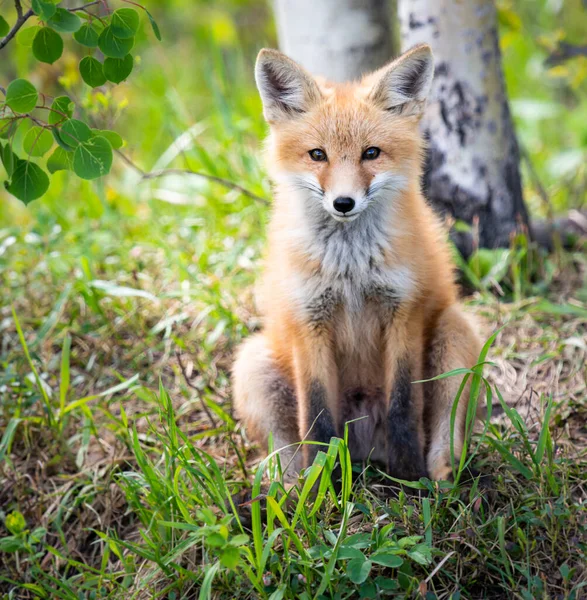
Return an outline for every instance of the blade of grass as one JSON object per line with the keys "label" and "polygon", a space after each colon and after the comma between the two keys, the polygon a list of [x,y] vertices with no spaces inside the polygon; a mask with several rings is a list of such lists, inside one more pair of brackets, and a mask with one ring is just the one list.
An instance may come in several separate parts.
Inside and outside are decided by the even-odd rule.
{"label": "blade of grass", "polygon": [[[70,359],[71,337],[67,334],[66,334],[63,341],[61,361],[60,380],[60,408],[59,412],[60,416],[64,416],[65,407],[70,381]],[[62,419],[61,421],[61,427],[63,427]]]}
{"label": "blade of grass", "polygon": [[430,498],[422,498],[422,509],[424,525],[424,532],[426,543],[431,547],[433,542],[432,535],[432,522],[431,515]]}
{"label": "blade of grass", "polygon": [[34,375],[35,380],[44,401],[46,413],[47,422],[50,427],[53,427],[55,421],[51,404],[45,388],[35,367],[29,352],[23,332],[20,323],[13,305],[11,307],[13,317],[17,331],[18,336],[26,358],[30,368]]}
{"label": "blade of grass", "polygon": [[135,374],[134,376],[98,394],[88,396],[72,402],[65,407],[63,414],[67,414],[79,407],[93,400],[125,390],[132,386],[139,378],[139,374]]}
{"label": "blade of grass", "polygon": [[549,435],[549,429],[551,414],[552,409],[554,404],[553,398],[551,395],[548,400],[544,415],[542,427],[540,434],[536,451],[535,455],[537,463],[541,463],[545,453],[546,445]]}
{"label": "blade of grass", "polygon": [[209,600],[211,596],[212,583],[214,578],[220,567],[220,563],[216,561],[213,565],[206,569],[206,573],[201,587],[199,597],[198,595],[199,600]]}

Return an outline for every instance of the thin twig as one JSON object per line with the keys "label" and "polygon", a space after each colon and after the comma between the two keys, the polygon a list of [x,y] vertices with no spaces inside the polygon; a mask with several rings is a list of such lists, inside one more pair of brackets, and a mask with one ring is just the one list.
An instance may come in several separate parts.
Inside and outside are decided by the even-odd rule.
{"label": "thin twig", "polygon": [[17,9],[17,20],[15,24],[9,32],[0,42],[0,50],[10,42],[23,25],[34,13],[32,9],[29,9],[26,13],[22,14],[22,8],[17,0],[15,0],[15,5]]}
{"label": "thin twig", "polygon": [[235,190],[250,198],[258,201],[266,205],[270,205],[267,199],[260,196],[238,184],[226,179],[189,169],[171,168],[173,169],[163,169],[151,172],[147,172],[137,165],[127,156],[119,151],[116,152],[125,162],[139,173],[144,180],[154,179],[173,174],[184,175],[191,175],[203,178],[221,185],[227,188]]}
{"label": "thin twig", "polygon": [[217,428],[217,424],[210,411],[208,407],[201,396],[201,391],[193,384],[191,382],[189,378],[185,367],[181,358],[181,353],[177,350],[176,355],[181,372],[187,385],[194,390],[198,392],[197,396],[200,401],[205,412],[213,427],[213,428]]}
{"label": "thin twig", "polygon": [[434,576],[442,567],[453,554],[455,554],[455,551],[451,551],[445,556],[430,574],[425,580],[425,583],[428,583]]}
{"label": "thin twig", "polygon": [[267,205],[269,204],[268,200],[252,192],[240,185],[228,180],[208,174],[187,169],[176,169],[164,169],[152,172],[145,173],[142,179],[153,179],[172,174],[185,175],[192,175],[200,177],[219,184],[223,186],[237,191],[250,198]]}
{"label": "thin twig", "polygon": [[146,171],[145,171],[135,163],[127,156],[119,150],[115,150],[115,151],[120,157],[125,162],[138,173],[142,176],[146,175]]}
{"label": "thin twig", "polygon": [[85,4],[85,5],[69,9],[66,9],[70,12],[84,11],[88,8],[94,5],[102,3],[101,2],[101,0],[95,0],[95,1]]}

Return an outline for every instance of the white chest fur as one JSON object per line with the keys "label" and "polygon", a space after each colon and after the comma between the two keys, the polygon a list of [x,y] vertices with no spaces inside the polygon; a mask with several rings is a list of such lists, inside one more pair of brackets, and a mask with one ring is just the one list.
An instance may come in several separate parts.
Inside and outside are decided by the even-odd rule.
{"label": "white chest fur", "polygon": [[374,212],[349,223],[339,223],[327,216],[306,230],[298,230],[297,245],[313,264],[318,263],[321,267],[311,275],[297,273],[290,282],[289,294],[302,314],[304,320],[317,321],[328,320],[339,305],[351,313],[356,313],[362,310],[367,300],[396,305],[409,299],[416,286],[409,266],[388,266],[385,261],[385,254],[390,252],[393,236],[389,223]]}

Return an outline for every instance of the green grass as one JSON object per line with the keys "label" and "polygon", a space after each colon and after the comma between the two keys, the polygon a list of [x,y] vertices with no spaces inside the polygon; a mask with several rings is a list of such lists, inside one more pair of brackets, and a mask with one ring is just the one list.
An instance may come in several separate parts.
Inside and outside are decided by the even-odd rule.
{"label": "green grass", "polygon": [[[569,404],[542,397],[535,405],[541,416],[538,427],[504,401],[498,387],[474,374],[473,401],[480,384],[490,386],[493,409],[503,409],[505,422],[492,422],[472,440],[473,462],[492,477],[491,490],[480,489],[477,481],[440,485],[425,480],[412,484],[412,493],[390,493],[391,482],[368,467],[350,464],[344,439],[325,447],[295,489],[285,492],[274,456],[259,462],[259,454],[248,445],[230,412],[227,377],[230,349],[242,333],[236,315],[218,338],[218,321],[203,322],[197,301],[145,284],[127,288],[120,278],[127,270],[104,259],[101,277],[117,283],[104,291],[83,280],[66,300],[36,306],[34,294],[43,290],[40,278],[23,271],[23,296],[15,299],[13,316],[5,319],[2,381],[4,434],[0,447],[3,459],[2,503],[4,514],[2,587],[14,597],[75,598],[232,598],[236,597],[343,598],[390,596],[462,597],[580,598],[587,581],[584,569],[586,530],[584,508],[585,452],[553,438],[574,420],[572,414],[562,417]],[[231,496],[252,483],[252,498],[264,498],[251,504],[250,524],[241,525]],[[543,358],[561,369],[584,369],[580,356],[564,357]],[[329,476],[336,459],[341,461],[344,485],[341,494],[334,494]],[[560,325],[542,308],[546,335]],[[220,293],[206,311],[212,316],[222,304]],[[584,333],[587,320],[574,317],[574,326]],[[523,320],[519,309],[512,309],[511,318]],[[47,255],[54,254],[57,240],[49,244]],[[487,302],[481,302],[482,310],[494,310]],[[18,242],[10,252],[18,256]]]}
{"label": "green grass", "polygon": [[[279,465],[250,443],[232,415],[229,375],[234,347],[260,325],[253,307],[252,286],[261,265],[267,209],[265,203],[198,176],[142,180],[132,167],[118,160],[112,177],[93,186],[58,173],[46,198],[25,207],[0,191],[0,594],[7,598],[350,598],[365,597],[484,598],[582,598],[587,592],[586,452],[585,448],[587,295],[584,253],[541,255],[520,237],[509,250],[475,255],[463,269],[467,285],[476,293],[466,302],[484,323],[487,339],[499,329],[481,379],[478,368],[470,377],[491,390],[492,419],[473,434],[470,455],[454,458],[459,485],[440,485],[424,480],[397,493],[394,483],[368,465],[350,465],[344,438],[324,448],[298,485],[289,492],[280,484]],[[128,141],[124,152],[143,168],[185,167],[240,184],[261,199],[271,197],[262,165],[259,141],[265,133],[250,72],[256,48],[273,40],[266,9],[249,2],[198,3],[197,11],[176,0],[153,5],[165,39],[161,46],[141,44],[136,73],[109,98],[88,97],[84,105],[98,126],[113,126]],[[581,206],[584,171],[580,166],[557,179],[548,165],[569,146],[585,151],[585,105],[576,102],[566,79],[524,67],[529,56],[544,58],[535,35],[549,15],[523,2],[523,27],[504,26],[505,72],[514,101],[532,97],[558,106],[565,122],[518,102],[515,113],[522,140],[557,210]],[[489,491],[457,473],[472,456],[472,464],[493,478]],[[258,500],[245,507],[248,522],[240,521],[231,497],[244,490]],[[335,495],[328,478],[337,457],[342,463],[343,490]],[[531,205],[543,212],[533,179],[524,188]],[[10,68],[25,74],[30,67],[25,56],[15,52]]]}

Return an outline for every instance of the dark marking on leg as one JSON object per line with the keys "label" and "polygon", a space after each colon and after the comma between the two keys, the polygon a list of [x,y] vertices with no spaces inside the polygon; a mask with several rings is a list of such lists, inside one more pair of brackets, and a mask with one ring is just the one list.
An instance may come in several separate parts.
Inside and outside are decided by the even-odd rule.
{"label": "dark marking on leg", "polygon": [[427,476],[423,451],[418,434],[418,430],[411,393],[411,382],[410,371],[407,361],[403,360],[399,363],[391,398],[390,407],[387,415],[388,437],[388,468],[389,474],[397,478],[412,481]]}
{"label": "dark marking on leg", "polygon": [[[311,428],[307,437],[308,440],[329,444],[331,438],[337,436],[333,419],[326,402],[326,391],[323,385],[317,381],[311,381],[307,396],[309,405],[308,416],[308,427]],[[318,445],[306,445],[307,466],[311,464],[316,454],[320,448]],[[300,432],[303,436],[307,432]]]}

